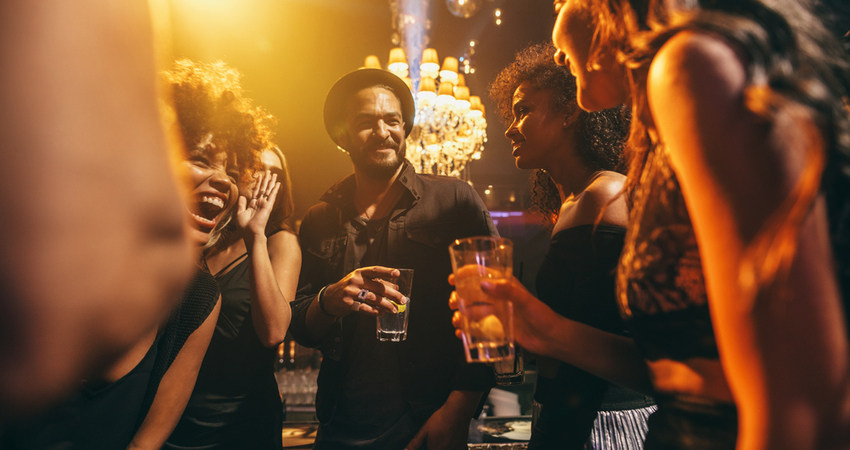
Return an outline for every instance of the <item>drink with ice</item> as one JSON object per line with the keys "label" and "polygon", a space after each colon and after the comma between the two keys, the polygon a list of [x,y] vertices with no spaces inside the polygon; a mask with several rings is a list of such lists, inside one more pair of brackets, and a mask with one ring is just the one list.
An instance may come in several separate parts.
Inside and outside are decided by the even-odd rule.
{"label": "drink with ice", "polygon": [[463,320],[462,324],[463,338],[467,361],[472,362],[492,362],[514,357],[512,317],[512,302],[490,297],[481,290],[481,281],[493,281],[510,277],[512,272],[511,261],[512,247],[510,241],[500,238],[482,237],[458,240],[450,247],[455,277],[455,284],[459,299],[459,307]]}

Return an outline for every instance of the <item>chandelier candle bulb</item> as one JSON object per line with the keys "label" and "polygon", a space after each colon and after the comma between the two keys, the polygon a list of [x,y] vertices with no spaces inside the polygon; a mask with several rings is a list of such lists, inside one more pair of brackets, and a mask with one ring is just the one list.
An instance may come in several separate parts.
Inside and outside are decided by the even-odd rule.
{"label": "chandelier candle bulb", "polygon": [[469,110],[471,104],[469,100],[470,97],[469,92],[469,88],[465,86],[459,86],[455,88],[456,105],[459,110],[464,111]]}
{"label": "chandelier candle bulb", "polygon": [[420,80],[419,86],[419,90],[417,94],[417,98],[420,102],[424,102],[428,104],[432,103],[436,98],[436,83],[434,79],[430,77],[425,77]]}
{"label": "chandelier candle bulb", "polygon": [[480,118],[484,116],[484,107],[481,101],[479,96],[473,96],[475,95],[469,97],[470,107],[470,113],[469,111],[470,116],[476,118]]}
{"label": "chandelier candle bulb", "polygon": [[391,49],[388,66],[388,70],[398,75],[402,78],[407,76],[408,69],[408,65],[406,61],[406,57],[403,49],[399,47]]}
{"label": "chandelier candle bulb", "polygon": [[440,84],[437,97],[437,103],[446,105],[450,104],[454,104],[455,100],[454,93],[454,85],[450,82],[446,81],[442,81]]}
{"label": "chandelier candle bulb", "polygon": [[381,69],[382,67],[380,61],[378,57],[374,55],[370,55],[365,58],[364,68],[370,68]]}
{"label": "chandelier candle bulb", "polygon": [[428,77],[424,77],[420,80],[419,89],[420,93],[425,92],[436,93],[436,83],[434,78]]}
{"label": "chandelier candle bulb", "polygon": [[451,97],[454,101],[454,85],[449,81],[442,81],[439,86],[438,96],[444,96]]}
{"label": "chandelier candle bulb", "polygon": [[423,51],[422,60],[420,67],[420,72],[423,77],[428,76],[435,78],[439,75],[440,68],[438,55],[436,50],[432,48],[428,48]]}
{"label": "chandelier candle bulb", "polygon": [[449,96],[454,98],[454,85],[450,82],[444,81],[440,83],[438,94],[440,96]]}
{"label": "chandelier candle bulb", "polygon": [[450,56],[445,58],[440,74],[441,81],[456,83],[458,76],[458,59]]}
{"label": "chandelier candle bulb", "polygon": [[470,95],[469,88],[465,86],[457,86],[454,91],[454,95],[457,100],[464,100],[468,102],[470,98]]}
{"label": "chandelier candle bulb", "polygon": [[464,74],[460,73],[459,72],[456,85],[460,87],[461,86],[466,86]]}

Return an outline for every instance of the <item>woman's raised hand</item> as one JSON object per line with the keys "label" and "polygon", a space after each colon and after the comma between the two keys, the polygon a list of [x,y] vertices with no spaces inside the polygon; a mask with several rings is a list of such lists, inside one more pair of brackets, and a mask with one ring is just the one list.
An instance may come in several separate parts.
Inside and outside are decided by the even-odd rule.
{"label": "woman's raised hand", "polygon": [[276,181],[277,175],[268,171],[260,173],[252,189],[252,197],[249,199],[241,195],[238,201],[236,219],[238,228],[242,233],[254,236],[265,235],[265,228],[274,205],[277,193],[280,187],[280,183]]}

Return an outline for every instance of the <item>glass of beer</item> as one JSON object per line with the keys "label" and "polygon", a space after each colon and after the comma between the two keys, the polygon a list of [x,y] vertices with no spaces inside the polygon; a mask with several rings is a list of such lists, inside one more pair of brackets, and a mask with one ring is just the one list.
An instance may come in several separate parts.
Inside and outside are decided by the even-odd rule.
{"label": "glass of beer", "polygon": [[512,312],[513,307],[512,302],[489,297],[480,289],[481,282],[506,279],[512,276],[512,242],[507,239],[495,237],[473,237],[457,240],[449,247],[455,278],[455,284],[459,300],[459,309],[463,318],[462,327],[464,348],[468,362],[495,362],[514,357],[515,352],[513,339]]}

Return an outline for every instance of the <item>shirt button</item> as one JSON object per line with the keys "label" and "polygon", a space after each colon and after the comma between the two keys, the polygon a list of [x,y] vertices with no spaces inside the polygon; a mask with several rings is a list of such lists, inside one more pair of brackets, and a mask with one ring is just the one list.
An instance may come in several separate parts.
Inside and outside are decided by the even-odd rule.
{"label": "shirt button", "polygon": [[340,342],[340,338],[338,337],[337,336],[334,340],[336,341],[334,342]]}

